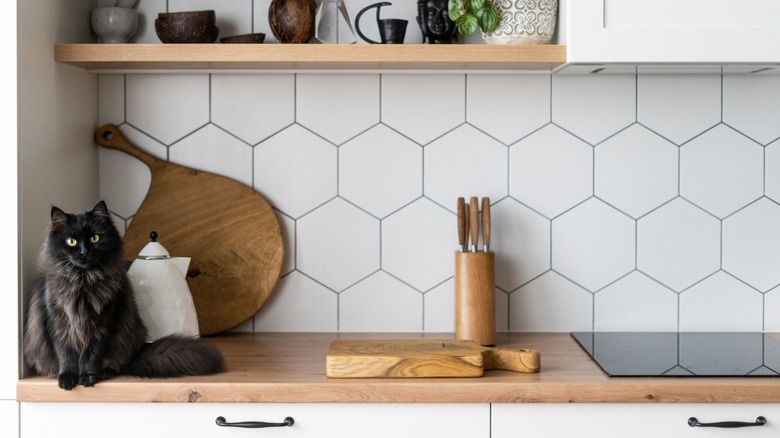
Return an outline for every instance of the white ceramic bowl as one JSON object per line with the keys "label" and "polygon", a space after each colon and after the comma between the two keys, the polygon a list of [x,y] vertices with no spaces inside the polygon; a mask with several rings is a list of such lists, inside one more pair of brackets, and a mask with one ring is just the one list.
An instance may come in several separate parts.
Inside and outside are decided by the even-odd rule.
{"label": "white ceramic bowl", "polygon": [[92,10],[91,17],[91,23],[94,33],[99,37],[99,41],[103,43],[127,43],[137,30],[138,24],[138,15],[136,10],[131,8],[115,7],[99,7]]}

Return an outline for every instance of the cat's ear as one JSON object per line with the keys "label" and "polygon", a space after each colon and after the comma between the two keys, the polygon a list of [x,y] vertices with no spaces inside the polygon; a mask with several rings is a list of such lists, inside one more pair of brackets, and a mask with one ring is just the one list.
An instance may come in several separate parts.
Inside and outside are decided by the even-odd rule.
{"label": "cat's ear", "polygon": [[67,222],[67,214],[57,207],[52,205],[51,212],[51,223],[54,228],[66,226]]}
{"label": "cat's ear", "polygon": [[105,216],[109,216],[109,212],[106,204],[105,201],[101,200],[94,207],[92,211],[101,215]]}

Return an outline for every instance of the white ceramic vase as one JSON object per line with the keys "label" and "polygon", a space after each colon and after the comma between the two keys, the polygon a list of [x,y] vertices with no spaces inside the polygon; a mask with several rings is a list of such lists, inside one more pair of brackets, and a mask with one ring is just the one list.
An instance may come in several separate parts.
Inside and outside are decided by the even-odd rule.
{"label": "white ceramic vase", "polygon": [[94,32],[98,37],[100,43],[127,43],[130,38],[136,33],[138,25],[138,15],[136,10],[132,8],[120,7],[98,7],[92,10],[91,17],[91,25]]}
{"label": "white ceramic vase", "polygon": [[557,18],[558,0],[492,0],[500,12],[500,21],[495,30],[488,33],[483,33],[483,37],[486,43],[491,44],[549,44],[555,31]]}

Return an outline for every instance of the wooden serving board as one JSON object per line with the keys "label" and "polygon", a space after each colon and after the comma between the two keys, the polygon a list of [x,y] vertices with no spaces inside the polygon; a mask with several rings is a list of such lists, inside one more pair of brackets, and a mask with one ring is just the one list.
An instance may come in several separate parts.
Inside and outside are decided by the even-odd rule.
{"label": "wooden serving board", "polygon": [[529,349],[498,348],[484,347],[470,341],[444,340],[337,340],[331,343],[326,362],[326,375],[330,378],[373,378],[377,377],[396,378],[437,377],[481,377],[485,370],[498,369],[529,373],[540,372],[540,356],[538,351]]}
{"label": "wooden serving board", "polygon": [[150,242],[150,231],[157,231],[160,242],[172,256],[191,257],[187,280],[197,312],[200,335],[211,335],[230,329],[248,320],[259,310],[271,293],[281,273],[284,246],[277,217],[263,196],[246,185],[229,178],[158,159],[129,142],[114,125],[104,125],[96,131],[96,142],[102,146],[122,151],[144,162],[151,171],[151,184],[149,190],[124,235],[125,258],[133,260],[144,246]]}

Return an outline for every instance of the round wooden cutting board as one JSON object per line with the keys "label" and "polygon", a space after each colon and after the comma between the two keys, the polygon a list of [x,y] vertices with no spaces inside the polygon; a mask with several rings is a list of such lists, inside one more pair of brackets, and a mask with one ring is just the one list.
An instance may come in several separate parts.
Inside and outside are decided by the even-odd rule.
{"label": "round wooden cutting board", "polygon": [[272,293],[281,272],[284,248],[280,227],[276,215],[263,196],[247,186],[229,178],[164,161],[152,156],[129,142],[114,125],[104,125],[96,131],[96,142],[102,146],[122,151],[144,162],[151,169],[151,184],[146,197],[137,211],[124,235],[125,257],[131,261],[149,241],[150,231],[156,231],[160,242],[172,256],[191,257],[187,280],[196,308],[201,335],[212,335],[235,327],[254,316]]}

